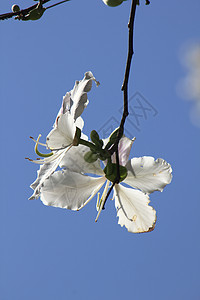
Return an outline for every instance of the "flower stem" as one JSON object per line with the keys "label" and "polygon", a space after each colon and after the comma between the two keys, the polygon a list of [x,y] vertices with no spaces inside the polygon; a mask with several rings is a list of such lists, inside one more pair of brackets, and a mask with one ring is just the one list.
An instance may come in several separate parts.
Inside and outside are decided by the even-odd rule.
{"label": "flower stem", "polygon": [[95,151],[96,149],[96,148],[94,144],[90,142],[80,138],[79,140],[79,144],[81,144],[90,148],[90,149]]}
{"label": "flower stem", "polygon": [[124,131],[124,127],[125,121],[129,113],[128,110],[128,86],[132,57],[134,53],[133,48],[133,37],[134,27],[134,23],[136,12],[136,6],[137,2],[136,0],[132,0],[132,3],[130,15],[128,26],[129,32],[128,49],[128,53],[125,72],[123,83],[121,89],[123,91],[124,99],[124,105],[122,118],[120,124],[118,135],[115,143],[110,150],[111,155],[115,152],[119,142],[120,138],[122,135]]}

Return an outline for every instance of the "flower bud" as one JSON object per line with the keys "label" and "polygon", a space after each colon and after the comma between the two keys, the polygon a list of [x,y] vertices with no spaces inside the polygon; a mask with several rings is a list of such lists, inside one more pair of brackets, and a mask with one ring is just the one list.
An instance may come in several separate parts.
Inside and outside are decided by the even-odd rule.
{"label": "flower bud", "polygon": [[92,130],[90,134],[91,139],[93,143],[101,148],[102,148],[103,144],[103,142],[104,141],[100,140],[99,135],[95,130]]}
{"label": "flower bud", "polygon": [[[113,164],[108,164],[104,169],[105,176],[109,181],[114,182],[116,180],[117,174],[117,164],[115,164],[111,163]],[[127,176],[127,169],[123,166],[120,165],[119,168],[120,174],[120,178],[119,182],[123,181]]]}
{"label": "flower bud", "polygon": [[123,1],[127,1],[125,0],[103,0],[103,2],[107,5],[111,7],[115,7],[120,5],[120,3],[121,5]]}
{"label": "flower bud", "polygon": [[14,13],[17,12],[21,11],[20,10],[20,7],[16,4],[12,5],[12,8],[11,8]]}
{"label": "flower bud", "polygon": [[93,163],[94,162],[98,159],[98,155],[92,152],[93,151],[87,151],[89,152],[85,153],[84,158],[85,161],[89,163]]}
{"label": "flower bud", "polygon": [[96,142],[100,141],[99,140],[99,134],[94,130],[92,130],[90,134],[90,135],[92,142],[96,144]]}

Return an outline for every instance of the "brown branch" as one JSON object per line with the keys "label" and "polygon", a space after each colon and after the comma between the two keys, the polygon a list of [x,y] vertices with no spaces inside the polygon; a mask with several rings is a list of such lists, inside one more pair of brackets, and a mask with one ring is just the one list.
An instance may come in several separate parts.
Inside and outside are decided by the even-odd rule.
{"label": "brown branch", "polygon": [[124,106],[122,118],[120,124],[118,136],[115,143],[111,148],[109,152],[112,154],[115,152],[118,145],[120,139],[123,134],[125,121],[129,113],[128,112],[128,86],[130,70],[131,65],[132,57],[134,53],[133,48],[133,37],[134,25],[136,10],[136,5],[137,1],[136,0],[132,0],[132,3],[130,15],[128,26],[129,32],[128,49],[128,53],[126,65],[125,73],[123,82],[121,90],[123,91],[124,101]]}
{"label": "brown branch", "polygon": [[[36,4],[25,9],[21,9],[21,10],[17,12],[13,12],[2,14],[0,16],[0,20],[9,19],[7,18],[12,18],[13,16],[17,16],[21,15],[24,16],[29,13],[29,12],[37,7],[38,3],[36,3]],[[50,1],[51,0],[42,0],[41,3],[44,4]]]}
{"label": "brown branch", "polygon": [[121,122],[120,127],[123,127],[124,126],[125,120],[128,115],[128,85],[130,70],[131,65],[132,57],[134,53],[133,48],[133,37],[134,23],[136,11],[136,0],[133,0],[131,10],[130,17],[128,25],[129,33],[128,50],[128,54],[125,73],[123,84],[121,89],[124,93],[124,110]]}
{"label": "brown branch", "polygon": [[116,180],[115,180],[112,185],[108,191],[107,195],[106,196],[102,210],[106,209],[105,208],[105,205],[108,198],[110,194],[113,189],[115,184],[116,184]]}
{"label": "brown branch", "polygon": [[117,174],[116,178],[108,192],[104,203],[103,209],[105,208],[105,204],[114,186],[120,182],[120,171],[119,160],[118,145],[121,137],[122,137],[124,130],[124,125],[127,117],[129,113],[128,112],[128,85],[130,72],[132,57],[134,53],[133,48],[133,39],[134,25],[136,10],[137,0],[132,0],[131,10],[129,20],[128,27],[129,31],[128,48],[128,53],[125,72],[123,83],[121,89],[123,92],[124,100],[123,113],[121,121],[117,138],[114,144],[109,151],[111,155],[114,153],[116,154]]}

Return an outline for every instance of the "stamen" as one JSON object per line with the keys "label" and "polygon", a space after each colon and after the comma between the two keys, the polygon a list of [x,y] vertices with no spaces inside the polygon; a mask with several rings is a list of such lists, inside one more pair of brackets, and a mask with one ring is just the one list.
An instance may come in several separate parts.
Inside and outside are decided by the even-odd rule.
{"label": "stamen", "polygon": [[[42,143],[38,141],[38,144],[42,146],[45,146],[46,148],[46,144]],[[31,135],[30,137],[36,144],[37,142]]]}
{"label": "stamen", "polygon": [[105,201],[108,189],[109,189],[109,183],[110,183],[107,179],[106,185],[103,192],[102,196],[100,200],[100,205],[97,216],[95,220],[96,223],[102,210],[104,206]]}
{"label": "stamen", "polygon": [[[57,151],[65,149],[68,147],[72,148],[70,147],[74,146],[73,143],[71,143],[67,145],[60,148],[47,148],[53,151]],[[46,146],[46,145],[45,144],[45,146]]]}
{"label": "stamen", "polygon": [[113,197],[110,199],[113,201],[115,197],[113,193]]}
{"label": "stamen", "polygon": [[49,155],[49,157],[45,157],[44,159],[38,158],[35,159],[37,160],[28,159],[32,162],[38,164],[42,164],[40,165],[50,163],[58,159],[59,161],[59,157],[66,155],[64,154],[66,153],[70,150],[73,145],[71,145],[71,146],[65,149],[66,148],[59,150],[56,151],[58,152],[52,152],[52,155]]}
{"label": "stamen", "polygon": [[40,152],[39,152],[38,148],[39,140],[41,136],[41,135],[40,133],[36,142],[35,148],[35,152],[38,156],[42,157],[46,158],[44,157],[49,157],[53,155],[53,152],[45,154],[44,154]]}
{"label": "stamen", "polygon": [[100,205],[100,192],[98,192],[97,196],[97,200],[96,207],[97,211],[99,211]]}
{"label": "stamen", "polygon": [[33,160],[27,157],[24,158],[32,162]]}

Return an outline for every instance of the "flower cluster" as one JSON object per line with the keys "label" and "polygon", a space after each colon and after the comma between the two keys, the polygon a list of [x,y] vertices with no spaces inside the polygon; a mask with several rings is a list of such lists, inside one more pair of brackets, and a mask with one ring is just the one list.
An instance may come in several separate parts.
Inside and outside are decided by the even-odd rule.
{"label": "flower cluster", "polygon": [[[88,103],[87,94],[90,90],[92,86],[92,81],[98,83],[91,72],[87,72],[83,80],[76,83],[74,89],[65,95],[61,109],[58,114],[54,127],[47,137],[46,146],[52,151],[49,157],[34,161],[41,164],[36,181],[31,186],[34,192],[30,199],[34,199],[40,196],[41,200],[45,205],[75,210],[81,210],[97,193],[97,202],[96,206],[97,210],[97,220],[104,206],[108,190],[115,180],[117,172],[117,166],[115,154],[110,154],[109,150],[113,145],[113,140],[116,135],[117,129],[105,140],[101,140],[96,131],[91,131],[91,141],[80,131],[83,127],[83,121],[80,116],[84,109]],[[149,204],[149,194],[157,190],[162,191],[165,186],[170,183],[172,178],[170,165],[162,159],[153,160],[155,158],[147,156],[129,159],[130,150],[135,139],[131,140],[123,135],[120,140],[118,146],[120,179],[118,183],[114,184],[113,193],[114,191],[115,206],[117,210],[118,222],[121,226],[125,226],[129,231],[135,233],[153,231],[156,221],[156,212]],[[102,195],[98,192],[104,185],[104,189]],[[40,141],[36,140],[36,149]],[[56,170],[59,165],[60,170]]]}

